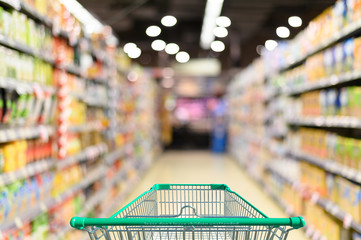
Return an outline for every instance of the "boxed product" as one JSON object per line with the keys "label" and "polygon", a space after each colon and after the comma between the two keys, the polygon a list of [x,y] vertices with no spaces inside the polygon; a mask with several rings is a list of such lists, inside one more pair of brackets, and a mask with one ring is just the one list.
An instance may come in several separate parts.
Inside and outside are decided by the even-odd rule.
{"label": "boxed product", "polygon": [[353,232],[352,239],[353,240],[361,240],[361,235],[360,234],[355,232],[354,234]]}
{"label": "boxed product", "polygon": [[350,72],[353,70],[354,60],[354,40],[352,39],[347,39],[343,44],[343,50],[344,54],[343,61],[343,72]]}
{"label": "boxed product", "polygon": [[354,67],[353,65],[354,70],[361,70],[361,37],[359,37],[354,39]]}

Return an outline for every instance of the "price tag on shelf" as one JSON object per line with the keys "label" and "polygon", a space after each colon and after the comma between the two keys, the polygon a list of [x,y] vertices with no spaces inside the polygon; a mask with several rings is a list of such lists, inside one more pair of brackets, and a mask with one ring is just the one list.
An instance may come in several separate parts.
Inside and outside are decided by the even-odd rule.
{"label": "price tag on shelf", "polygon": [[318,193],[314,192],[316,193],[313,193],[310,200],[312,204],[316,204],[318,202],[319,198],[320,198]]}
{"label": "price tag on shelf", "polygon": [[23,167],[20,171],[21,175],[21,177],[25,178],[29,175],[28,174],[27,168],[28,169],[27,167]]}
{"label": "price tag on shelf", "polygon": [[48,209],[45,203],[43,202],[40,203],[40,208],[43,212],[47,212],[48,210]]}
{"label": "price tag on shelf", "polygon": [[42,141],[47,142],[49,141],[49,133],[46,127],[44,126],[40,126],[39,129],[39,134]]}
{"label": "price tag on shelf", "polygon": [[352,221],[352,216],[349,214],[348,214],[344,217],[343,222],[343,224],[344,228],[349,229],[351,226],[353,219]]}
{"label": "price tag on shelf", "polygon": [[17,130],[13,129],[10,129],[6,131],[6,133],[8,137],[9,140],[16,140],[18,137]]}
{"label": "price tag on shelf", "polygon": [[355,178],[356,182],[361,183],[361,171],[358,171],[356,177]]}
{"label": "price tag on shelf", "polygon": [[9,178],[11,182],[13,182],[17,180],[16,178],[16,174],[15,176],[14,172],[9,172],[11,173],[8,173]]}
{"label": "price tag on shelf", "polygon": [[22,220],[18,217],[17,216],[14,220],[14,222],[17,228],[21,228],[23,225],[23,224]]}
{"label": "price tag on shelf", "polygon": [[0,130],[0,141],[2,142],[6,142],[7,141],[7,137],[5,131],[6,130]]}
{"label": "price tag on shelf", "polygon": [[0,187],[4,186],[5,184],[3,177],[4,176],[0,176]]}
{"label": "price tag on shelf", "polygon": [[37,165],[32,164],[27,167],[27,171],[29,175],[34,175],[36,171],[36,167],[39,165]]}

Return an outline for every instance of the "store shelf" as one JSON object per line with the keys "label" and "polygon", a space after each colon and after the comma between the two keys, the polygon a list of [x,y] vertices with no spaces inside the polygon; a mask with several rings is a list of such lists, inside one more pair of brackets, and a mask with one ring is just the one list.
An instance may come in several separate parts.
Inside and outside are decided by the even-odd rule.
{"label": "store shelf", "polygon": [[[322,198],[316,193],[314,193],[311,199],[312,202],[318,205],[326,211],[327,213],[343,222],[345,228],[351,228],[358,232],[359,233],[361,233],[361,224],[358,223],[352,220],[352,217],[350,220],[350,214],[347,213],[342,210],[339,206],[332,202],[328,200]],[[292,186],[293,186],[297,185],[291,180],[279,173],[280,172],[272,167],[267,167],[266,169],[273,174],[277,175],[279,177]],[[350,223],[346,227],[345,223]]]}
{"label": "store shelf", "polygon": [[319,117],[301,117],[289,119],[287,119],[288,124],[293,125],[308,126],[319,127],[340,128],[361,128],[361,120],[360,118],[352,117],[332,116],[328,117],[321,116]]}
{"label": "store shelf", "polygon": [[19,80],[12,78],[0,77],[0,87],[2,88],[16,90],[20,92],[27,92],[31,93],[35,91],[35,89],[39,89],[43,91],[44,92],[48,92],[52,94],[56,93],[55,92],[55,87],[51,86],[42,85],[37,83],[27,82]]}
{"label": "store shelf", "polygon": [[52,20],[47,17],[42,15],[39,13],[34,9],[26,3],[22,1],[18,0],[16,0],[20,2],[20,4],[21,8],[17,10],[19,10],[25,14],[33,19],[34,19],[42,23],[47,26],[51,27],[52,25]]}
{"label": "store shelf", "polygon": [[105,108],[109,108],[109,102],[99,101],[99,99],[94,99],[86,98],[82,100],[87,104],[87,105],[95,107]]}
{"label": "store shelf", "polygon": [[57,167],[58,170],[63,169],[69,166],[79,162],[88,160],[89,159],[94,159],[98,157],[107,152],[107,145],[104,143],[100,143],[100,144],[92,146],[86,148],[80,153],[73,156],[68,157],[62,160],[58,160]]}
{"label": "store shelf", "polygon": [[266,103],[279,96],[283,93],[280,88],[272,88],[271,90],[267,91],[265,95],[264,100]]}
{"label": "store shelf", "polygon": [[64,65],[62,64],[58,64],[60,65],[55,65],[56,67],[57,68],[65,71],[71,74],[81,77],[83,77],[83,75],[79,67],[73,64],[68,64]]}
{"label": "store shelf", "polygon": [[87,123],[80,125],[70,126],[69,125],[68,132],[73,133],[85,132],[98,131],[100,132],[105,130],[104,126],[99,122],[89,122],[91,123]]}
{"label": "store shelf", "polygon": [[359,20],[347,26],[342,28],[340,32],[335,33],[329,38],[324,40],[321,44],[310,51],[306,55],[299,58],[291,62],[287,65],[280,69],[280,71],[284,71],[294,67],[301,64],[303,62],[309,57],[323,50],[340,41],[348,38],[354,36],[361,31],[361,19],[359,19]]}
{"label": "store shelf", "polygon": [[295,150],[288,150],[286,154],[298,160],[306,161],[307,162],[317,166],[333,174],[338,175],[350,180],[358,183],[361,184],[361,171],[358,171],[349,167],[342,165],[334,161],[330,160],[324,160]]}
{"label": "store shelf", "polygon": [[326,88],[331,87],[361,79],[361,71],[353,71],[355,72],[347,73],[343,74],[339,76],[334,75],[330,77],[316,81],[312,83],[303,84],[293,88],[287,88],[283,89],[282,93],[288,95],[297,95],[306,92],[314,90]]}
{"label": "store shelf", "polygon": [[20,10],[21,8],[21,4],[19,0],[0,0],[0,6],[3,6],[12,8],[16,10]]}
{"label": "store shelf", "polygon": [[49,171],[54,165],[54,159],[44,159],[46,160],[41,160],[27,165],[23,168],[22,169],[7,173],[0,174],[0,187],[10,184],[18,180],[19,180],[31,177],[37,174],[42,172]]}
{"label": "store shelf", "polygon": [[5,36],[1,34],[0,35],[0,45],[2,45],[8,48],[16,50],[29,55],[33,56],[51,64],[54,64],[54,59],[45,55],[40,52],[29,47],[21,43],[15,42],[17,41],[12,40]]}
{"label": "store shelf", "polygon": [[[259,182],[259,183],[264,189],[269,196],[285,211],[287,215],[294,217],[295,217],[299,216],[295,213],[294,212],[292,206],[290,206],[286,203],[284,201],[281,197],[272,190],[271,189],[268,185],[268,184],[262,181]],[[321,235],[313,226],[310,226],[306,221],[306,224],[303,229],[307,237],[308,237],[313,240],[322,240]]]}
{"label": "store shelf", "polygon": [[113,203],[114,204],[110,204],[100,215],[100,217],[110,217],[113,213],[114,215],[114,209],[120,205],[119,203],[122,202],[129,193],[133,188],[136,183],[137,183],[139,179],[135,178],[136,179],[133,179],[129,182],[127,182],[126,187],[123,191],[122,191],[114,198]]}
{"label": "store shelf", "polygon": [[[86,202],[82,210],[79,214],[76,215],[79,217],[86,217],[88,213],[94,209],[96,205],[98,205],[102,201],[108,190],[109,189],[104,189],[100,191],[99,191],[89,198]],[[69,224],[59,230],[56,234],[53,234],[53,236],[50,236],[49,239],[54,239],[54,240],[58,239],[62,239],[68,232],[73,230],[78,231],[78,230],[73,229]]]}
{"label": "store shelf", "polygon": [[38,204],[32,208],[28,208],[28,210],[22,213],[14,219],[10,220],[6,220],[5,222],[0,225],[0,231],[3,231],[7,229],[18,227],[22,226],[23,223],[32,220],[38,216],[42,213],[47,211],[63,201],[70,196],[101,178],[104,177],[106,167],[102,166],[87,174],[87,176],[78,184],[72,187],[60,195],[55,198],[51,197],[43,202],[38,202]]}
{"label": "store shelf", "polygon": [[55,134],[54,133],[54,127],[50,125],[38,125],[40,126],[26,127],[17,127],[2,129],[0,129],[0,143],[2,143],[19,140],[25,139],[29,139],[43,137],[47,138],[47,136]]}
{"label": "store shelf", "polygon": [[105,161],[108,165],[112,165],[117,159],[122,158],[126,156],[127,148],[131,147],[130,146],[130,144],[127,144],[116,150],[110,153],[105,157]]}

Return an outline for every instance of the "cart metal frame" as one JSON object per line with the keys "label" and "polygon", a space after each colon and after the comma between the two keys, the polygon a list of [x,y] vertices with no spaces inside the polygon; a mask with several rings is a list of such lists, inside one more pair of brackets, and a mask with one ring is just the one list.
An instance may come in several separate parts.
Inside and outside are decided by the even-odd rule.
{"label": "cart metal frame", "polygon": [[286,240],[291,230],[302,228],[305,224],[303,217],[281,218],[269,218],[259,210],[224,184],[156,184],[150,190],[145,192],[109,218],[95,218],[73,217],[70,223],[72,227],[89,232],[90,239],[95,240],[100,239],[109,240],[117,239],[122,240]]}

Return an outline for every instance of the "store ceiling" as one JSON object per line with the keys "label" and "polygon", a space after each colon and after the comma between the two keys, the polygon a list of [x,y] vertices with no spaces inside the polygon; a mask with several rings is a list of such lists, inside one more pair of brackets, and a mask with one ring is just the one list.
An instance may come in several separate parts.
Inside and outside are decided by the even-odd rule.
{"label": "store ceiling", "polygon": [[[143,51],[142,56],[137,60],[144,65],[155,66],[164,64],[164,57],[151,49],[150,45],[153,39],[145,35],[146,28],[151,25],[160,25],[160,19],[165,15],[173,15],[179,20],[175,27],[168,28],[162,27],[160,38],[167,42],[176,42],[182,50],[189,52],[192,58],[216,56],[221,60],[223,69],[237,68],[248,65],[257,56],[256,45],[263,45],[266,39],[278,39],[274,30],[279,26],[287,25],[288,16],[297,15],[303,19],[304,23],[309,21],[328,7],[334,4],[336,0],[224,0],[222,15],[228,16],[232,22],[229,35],[225,40],[226,50],[220,54],[202,50],[199,43],[200,36],[206,0],[87,0],[80,0],[80,2],[104,23],[112,26],[122,45],[128,42],[135,42]],[[297,29],[291,29],[291,39],[301,28]]]}

